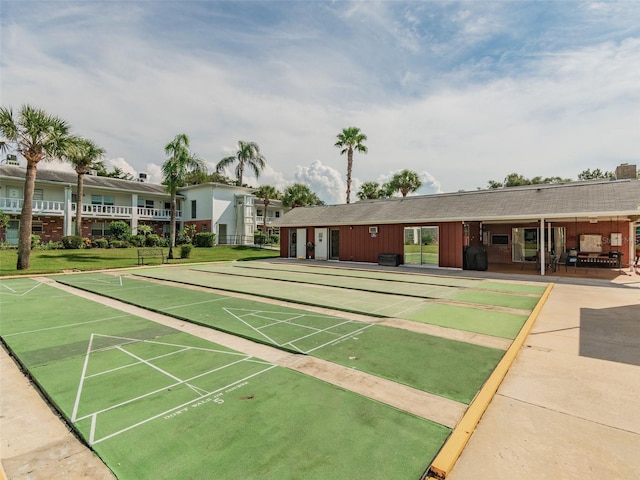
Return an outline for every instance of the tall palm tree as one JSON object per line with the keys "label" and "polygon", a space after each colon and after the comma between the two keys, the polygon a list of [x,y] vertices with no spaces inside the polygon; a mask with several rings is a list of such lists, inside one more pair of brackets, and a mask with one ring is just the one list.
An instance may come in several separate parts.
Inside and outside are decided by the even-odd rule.
{"label": "tall palm tree", "polygon": [[27,166],[25,178],[23,203],[20,220],[18,248],[17,270],[27,270],[30,265],[30,258],[33,208],[32,203],[38,162],[53,159],[63,158],[67,143],[71,137],[68,124],[65,120],[49,114],[43,110],[24,104],[15,116],[11,108],[0,108],[0,133],[3,137],[0,141],[0,151],[8,150],[11,145],[15,146],[15,150],[27,160]]}
{"label": "tall palm tree", "polygon": [[417,191],[422,186],[422,182],[419,177],[419,175],[415,172],[406,169],[394,175],[388,184],[389,191],[392,192],[399,191],[404,199],[408,193]]}
{"label": "tall palm tree", "polygon": [[162,164],[163,183],[171,197],[170,224],[170,246],[167,258],[173,259],[173,249],[175,248],[176,230],[176,195],[179,188],[184,186],[186,176],[192,172],[206,172],[206,166],[204,162],[189,150],[190,142],[187,134],[178,134],[173,140],[165,146],[165,153],[170,157]]}
{"label": "tall palm tree", "polygon": [[344,128],[337,136],[338,141],[334,145],[340,149],[340,155],[347,154],[347,175],[346,204],[350,203],[351,184],[353,163],[353,154],[354,150],[366,154],[368,150],[363,142],[367,140],[367,136],[357,127]]}
{"label": "tall palm tree", "polygon": [[84,181],[84,176],[100,161],[104,154],[105,150],[92,141],[88,139],[78,137],[70,141],[65,152],[65,157],[72,165],[77,174],[77,192],[76,213],[75,234],[82,237],[82,205]]}
{"label": "tall palm tree", "polygon": [[272,200],[276,200],[281,198],[281,193],[274,187],[270,185],[264,185],[259,187],[257,191],[254,193],[256,197],[261,198],[263,201],[264,206],[263,223],[263,232],[266,236],[267,230],[267,210],[268,206]]}
{"label": "tall palm tree", "polygon": [[285,207],[293,208],[311,205],[324,205],[324,202],[306,185],[299,183],[295,183],[285,189],[282,199],[282,202]]}
{"label": "tall palm tree", "polygon": [[254,142],[247,142],[240,140],[238,143],[238,149],[235,155],[226,157],[219,161],[216,167],[216,172],[221,173],[227,167],[237,162],[235,173],[238,186],[243,186],[243,176],[245,168],[251,168],[257,179],[267,163],[265,157],[261,154],[259,146]]}

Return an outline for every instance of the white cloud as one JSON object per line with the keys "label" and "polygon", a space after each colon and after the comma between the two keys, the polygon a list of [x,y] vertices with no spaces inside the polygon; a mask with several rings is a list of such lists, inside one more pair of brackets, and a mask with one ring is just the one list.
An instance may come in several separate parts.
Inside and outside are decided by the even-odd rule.
{"label": "white cloud", "polygon": [[[346,185],[343,181],[340,173],[331,167],[322,164],[319,160],[315,160],[307,167],[297,165],[294,176],[295,182],[304,184],[308,186],[327,204],[344,203],[346,196]],[[355,190],[352,190],[351,198],[355,200]],[[352,189],[354,183],[352,180]]]}
{"label": "white cloud", "polygon": [[[368,135],[369,154],[354,155],[352,201],[361,183],[404,168],[422,173],[430,191],[472,189],[515,172],[528,175],[575,177],[586,168],[614,169],[619,162],[637,162],[640,46],[637,11],[619,2],[562,5],[523,1],[517,9],[510,3],[372,2],[346,4],[317,2],[266,3],[260,7],[276,10],[279,23],[272,25],[250,17],[252,9],[243,10],[252,27],[231,38],[227,35],[236,2],[197,2],[182,10],[170,1],[153,10],[147,2],[131,2],[125,7],[92,2],[42,3],[42,13],[20,7],[21,2],[8,2],[1,20],[3,105],[35,104],[68,120],[76,133],[94,140],[128,173],[147,171],[152,182],[160,182],[159,166],[165,161],[164,147],[177,133],[188,133],[193,148],[212,167],[233,151],[238,140],[256,141],[269,165],[257,180],[247,174],[247,184],[271,184],[281,189],[296,181],[304,181],[327,203],[344,202],[346,160],[333,145],[338,131],[354,124]],[[553,7],[558,19],[545,10],[543,17],[556,24],[530,25],[530,13]],[[164,30],[151,22],[163,17]],[[179,15],[180,22],[162,16]],[[194,28],[181,30],[183,22]]]}

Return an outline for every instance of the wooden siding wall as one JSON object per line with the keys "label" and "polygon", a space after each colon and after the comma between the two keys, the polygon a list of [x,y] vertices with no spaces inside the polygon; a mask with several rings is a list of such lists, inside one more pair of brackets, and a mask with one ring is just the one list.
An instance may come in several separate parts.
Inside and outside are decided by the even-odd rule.
{"label": "wooden siding wall", "polygon": [[404,225],[378,225],[378,234],[373,234],[369,233],[369,225],[356,225],[354,226],[340,226],[340,252],[339,259],[343,261],[369,262],[374,263],[378,263],[378,257],[379,253],[404,254],[403,242],[404,234]]}
{"label": "wooden siding wall", "polygon": [[[338,229],[340,238],[340,249],[339,260],[360,262],[377,263],[379,254],[386,253],[404,255],[404,228],[408,226],[439,226],[439,237],[440,267],[463,268],[463,229],[461,221],[452,223],[432,223],[425,225],[396,224],[392,225],[370,225],[379,227],[377,234],[369,234],[369,225],[361,225],[328,227]],[[289,251],[288,245],[290,228],[281,228],[280,245],[280,256],[286,258]],[[307,228],[307,239],[313,239],[315,228]]]}

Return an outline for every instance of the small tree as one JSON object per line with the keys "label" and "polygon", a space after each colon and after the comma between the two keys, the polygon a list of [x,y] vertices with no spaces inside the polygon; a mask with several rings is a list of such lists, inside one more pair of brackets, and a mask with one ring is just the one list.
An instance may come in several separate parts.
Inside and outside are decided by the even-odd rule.
{"label": "small tree", "polygon": [[313,191],[306,185],[300,183],[296,183],[286,188],[282,198],[282,204],[286,207],[294,208],[311,205],[325,205]]}
{"label": "small tree", "polygon": [[415,172],[406,169],[394,175],[392,179],[387,184],[390,192],[394,192],[399,191],[402,195],[402,197],[406,197],[408,193],[416,192],[422,185],[422,182],[419,177],[419,175]]}
{"label": "small tree", "polygon": [[263,218],[263,231],[266,236],[267,230],[267,209],[272,200],[281,199],[281,194],[275,187],[268,185],[263,185],[255,192],[255,196],[262,199],[264,207]]}
{"label": "small tree", "polygon": [[117,240],[127,240],[131,233],[130,227],[126,222],[122,221],[114,221],[109,224],[109,229],[112,237]]}

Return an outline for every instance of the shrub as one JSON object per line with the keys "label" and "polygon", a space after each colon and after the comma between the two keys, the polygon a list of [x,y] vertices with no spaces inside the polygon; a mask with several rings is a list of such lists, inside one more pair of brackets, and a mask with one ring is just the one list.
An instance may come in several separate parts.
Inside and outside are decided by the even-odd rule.
{"label": "shrub", "polygon": [[254,235],[254,244],[259,245],[263,245],[265,242],[266,244],[266,236],[261,232],[255,232]]}
{"label": "shrub", "polygon": [[195,235],[194,242],[195,246],[200,247],[213,247],[215,244],[216,234],[212,232],[202,232]]}
{"label": "shrub", "polygon": [[137,231],[138,235],[146,236],[152,233],[153,233],[153,229],[150,225],[146,225],[142,224],[144,225],[140,225],[137,227]]}
{"label": "shrub", "polygon": [[150,247],[160,246],[161,245],[161,241],[160,237],[156,234],[149,234],[145,239],[145,246]]}
{"label": "shrub", "polygon": [[117,240],[125,240],[129,238],[131,233],[130,227],[126,222],[122,221],[115,221],[110,223],[109,228],[111,235]]}
{"label": "shrub", "polygon": [[64,249],[81,249],[84,244],[84,240],[81,236],[71,235],[69,236],[63,236],[61,240],[63,245]]}
{"label": "shrub", "polygon": [[138,234],[130,237],[129,241],[133,246],[137,247],[141,247],[145,246],[146,236],[143,234]]}
{"label": "shrub", "polygon": [[93,241],[93,246],[96,248],[107,248],[109,247],[109,243],[107,239],[103,238],[98,238],[94,240]]}
{"label": "shrub", "polygon": [[40,245],[40,240],[41,240],[39,235],[32,234],[31,237],[31,249],[33,249]]}
{"label": "shrub", "polygon": [[130,246],[129,242],[121,240],[112,240],[110,243],[111,248],[127,248]]}
{"label": "shrub", "polygon": [[272,244],[279,244],[279,235],[274,234],[269,236],[269,243]]}
{"label": "shrub", "polygon": [[181,258],[189,258],[191,251],[192,247],[193,246],[189,244],[185,244],[181,246],[181,248],[180,252]]}

